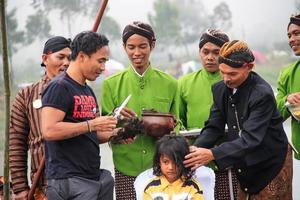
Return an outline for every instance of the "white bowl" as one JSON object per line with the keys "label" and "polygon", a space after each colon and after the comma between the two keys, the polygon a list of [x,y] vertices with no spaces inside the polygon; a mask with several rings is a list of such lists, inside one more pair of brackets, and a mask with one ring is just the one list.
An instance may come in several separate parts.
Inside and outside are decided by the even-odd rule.
{"label": "white bowl", "polygon": [[286,106],[295,119],[300,122],[300,104],[294,104],[286,103]]}

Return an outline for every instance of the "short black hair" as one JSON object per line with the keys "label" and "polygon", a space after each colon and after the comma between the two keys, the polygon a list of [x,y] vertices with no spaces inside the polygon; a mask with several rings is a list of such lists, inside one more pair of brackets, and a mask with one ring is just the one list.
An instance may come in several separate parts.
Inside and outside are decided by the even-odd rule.
{"label": "short black hair", "polygon": [[79,52],[81,51],[89,56],[90,56],[98,50],[105,46],[108,46],[109,41],[105,35],[96,33],[91,31],[85,31],[76,35],[74,39],[71,44],[71,48],[72,52],[70,58],[72,59],[70,60],[75,60],[77,57]]}
{"label": "short black hair", "polygon": [[163,155],[169,156],[168,157],[173,160],[178,168],[178,175],[177,179],[183,176],[186,180],[190,179],[192,177],[194,173],[195,172],[191,170],[191,167],[187,168],[184,166],[183,161],[185,160],[185,156],[189,153],[189,145],[187,141],[183,136],[170,135],[166,135],[159,139],[156,144],[153,162],[153,174],[157,176],[161,176],[163,174],[162,173],[160,165],[160,157]]}

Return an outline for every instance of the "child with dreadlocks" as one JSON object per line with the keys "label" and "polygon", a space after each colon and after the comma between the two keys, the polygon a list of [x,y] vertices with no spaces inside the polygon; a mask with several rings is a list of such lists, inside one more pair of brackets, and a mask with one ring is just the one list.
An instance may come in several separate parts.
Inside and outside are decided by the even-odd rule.
{"label": "child with dreadlocks", "polygon": [[200,200],[204,199],[202,187],[197,180],[193,179],[193,171],[189,168],[185,168],[183,164],[184,157],[189,153],[189,147],[188,143],[184,137],[180,136],[176,136],[166,135],[156,142],[156,146],[153,163],[153,174],[157,176],[151,180],[144,189],[143,200],[160,200],[179,199],[190,200],[195,199]]}

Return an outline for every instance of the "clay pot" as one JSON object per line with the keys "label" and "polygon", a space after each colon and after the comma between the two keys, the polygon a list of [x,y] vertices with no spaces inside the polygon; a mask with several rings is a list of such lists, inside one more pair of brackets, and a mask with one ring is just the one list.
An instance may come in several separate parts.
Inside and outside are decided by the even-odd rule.
{"label": "clay pot", "polygon": [[174,115],[169,113],[149,112],[143,112],[142,114],[143,132],[147,134],[154,137],[159,138],[167,134],[170,134],[174,129],[176,125],[176,120]]}

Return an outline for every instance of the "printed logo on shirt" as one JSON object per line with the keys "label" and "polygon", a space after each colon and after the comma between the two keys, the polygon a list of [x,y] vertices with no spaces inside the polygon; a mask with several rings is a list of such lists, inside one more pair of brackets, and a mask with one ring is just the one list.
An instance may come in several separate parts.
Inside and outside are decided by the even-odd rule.
{"label": "printed logo on shirt", "polygon": [[175,200],[191,200],[193,199],[191,195],[187,192],[185,192],[178,194],[170,194],[170,197],[167,193],[161,192],[156,192],[151,195],[151,199],[156,200],[170,200],[168,199]]}
{"label": "printed logo on shirt", "polygon": [[73,118],[95,118],[96,116],[96,102],[94,97],[92,96],[81,95],[79,96],[74,96],[74,103]]}

